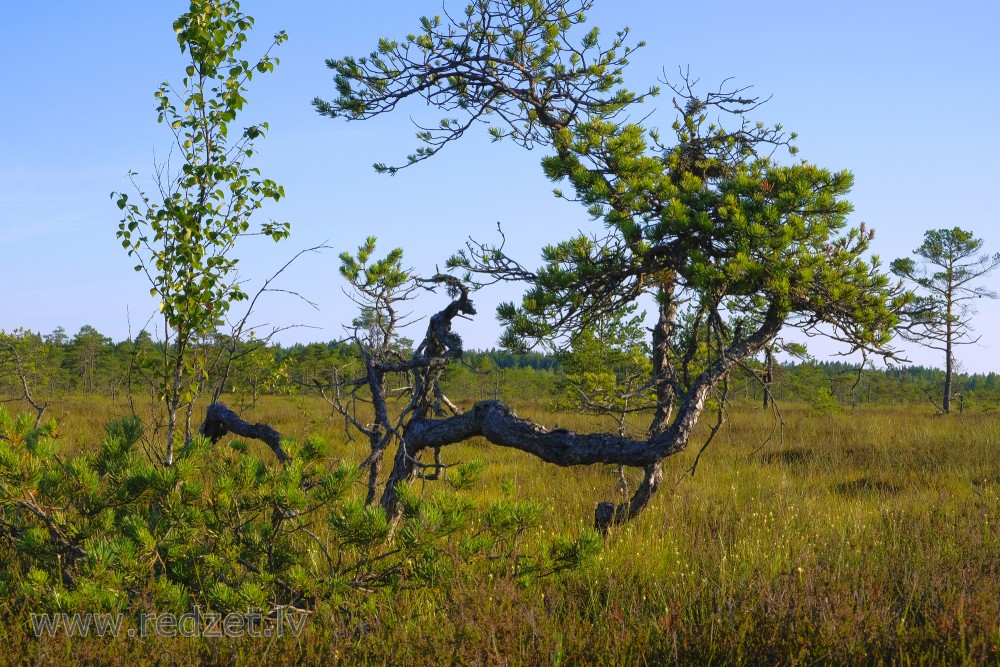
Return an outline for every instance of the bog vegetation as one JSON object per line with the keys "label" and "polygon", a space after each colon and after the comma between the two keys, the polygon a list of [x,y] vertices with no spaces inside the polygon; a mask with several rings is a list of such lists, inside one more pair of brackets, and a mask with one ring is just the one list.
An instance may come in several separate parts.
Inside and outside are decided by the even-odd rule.
{"label": "bog vegetation", "polygon": [[[956,260],[925,244],[917,255],[951,267],[943,278],[898,259],[891,270],[925,291],[914,295],[868,252],[873,230],[848,227],[850,174],[780,157],[795,152],[794,135],[751,119],[760,105],[741,88],[699,93],[689,77],[673,84],[675,118],[668,134],[645,125],[637,106],[660,91],[626,89],[624,72],[635,44],[625,30],[603,45],[598,29],[583,28],[589,1],[476,0],[463,13],[423,19],[414,35],[379,41],[370,56],[330,59],[338,96],[313,102],[322,115],[361,122],[419,97],[446,117],[417,136],[422,144],[402,165],[375,165],[389,174],[427,160],[483,122],[494,139],[546,150],[539,174],[567,187],[595,220],[597,231],[543,249],[540,269],[506,256],[502,243],[471,241],[447,261],[448,271],[424,277],[404,268],[402,249],[379,250],[375,237],[339,255],[342,278],[359,308],[342,340],[284,348],[230,313],[237,302],[257,303],[236,278],[239,251],[252,235],[284,240],[291,226],[249,218],[285,191],[251,165],[266,123],[235,130],[251,80],[279,64],[270,51],[253,61],[239,54],[254,23],[234,1],[194,0],[174,26],[179,47],[191,58],[179,88],[163,83],[155,93],[158,120],[167,124],[183,165],[155,167],[156,193],[113,194],[123,216],[117,235],[161,305],[158,332],[115,343],[96,330],[0,333],[0,635],[23,662],[367,663],[984,663],[1000,658],[998,534],[997,377],[956,371],[951,344],[969,340],[969,311],[935,295],[942,283],[993,296],[971,284],[1000,263],[960,228],[927,234],[961,240]],[[499,350],[465,350],[455,322],[476,317],[475,292],[499,280],[522,284],[526,296],[497,310],[504,329]],[[166,614],[232,615],[251,630],[238,637],[149,634],[141,619]],[[948,349],[946,371],[900,366],[893,335],[931,332]],[[792,328],[832,338],[864,358],[861,364],[817,362],[782,334]],[[419,292],[440,308],[416,332],[401,314]],[[88,613],[123,619],[118,632],[98,633]],[[40,627],[42,614],[74,623]]]}
{"label": "bog vegetation", "polygon": [[[357,463],[367,455],[367,442],[346,439],[341,420],[331,419],[329,405],[318,396],[267,396],[244,416],[273,424],[284,433],[289,451],[327,467],[326,508],[310,515],[310,528],[341,566],[331,574],[319,543],[291,530],[297,519],[279,519],[290,535],[271,534],[270,502],[291,488],[266,447],[254,441],[221,443],[186,460],[199,469],[175,473],[185,480],[172,501],[181,512],[169,521],[187,535],[133,537],[91,555],[108,533],[91,528],[78,578],[100,582],[84,590],[61,581],[55,558],[44,553],[46,534],[16,539],[5,527],[3,612],[7,654],[37,664],[62,664],[69,656],[96,664],[155,660],[298,664],[322,659],[361,663],[675,663],[721,661],[732,664],[829,662],[983,664],[995,659],[1000,648],[997,508],[1000,504],[1000,471],[995,454],[1000,432],[996,418],[980,410],[942,421],[925,403],[862,405],[819,417],[807,402],[779,400],[785,423],[783,438],[761,448],[775,425],[756,402],[734,401],[729,422],[689,476],[696,451],[684,452],[667,469],[669,487],[642,517],[595,543],[586,516],[595,499],[620,492],[615,466],[562,469],[474,441],[458,447],[448,482],[419,481],[411,490],[421,505],[406,525],[426,532],[407,535],[383,564],[373,558],[387,553],[377,512],[362,524],[365,486],[357,481]],[[302,637],[228,639],[32,636],[28,610],[123,610],[131,621],[139,610],[239,609],[288,599],[273,578],[249,570],[266,562],[269,538],[291,543],[274,553],[283,561],[312,552],[305,569],[309,595],[328,585],[327,598],[302,606],[310,612]],[[105,497],[114,478],[104,471],[129,436],[120,426],[103,426],[124,408],[106,396],[72,394],[52,403],[59,428],[30,447],[13,439],[17,429],[3,416],[4,486],[13,489],[9,452],[19,452],[16,484],[24,484],[24,465],[49,447],[79,474],[97,471],[95,492],[60,501],[69,514]],[[228,503],[247,508],[246,546],[213,542],[215,559],[188,549],[209,534],[207,517]],[[513,402],[520,415],[573,429],[599,427],[595,417],[545,407],[544,394]],[[185,594],[183,584],[168,585],[150,558],[152,547],[172,564],[197,563],[212,587]],[[440,532],[459,509],[463,523],[442,538]],[[317,504],[317,488],[296,502]],[[293,565],[276,578],[294,583]],[[434,559],[421,565],[419,553],[434,549]],[[544,577],[557,564],[575,566]],[[5,496],[6,522],[15,514]],[[318,557],[322,576],[309,571]],[[51,457],[39,473],[59,464]],[[192,478],[203,486],[195,498]],[[30,411],[20,428],[30,430]],[[71,461],[82,454],[88,466]]]}

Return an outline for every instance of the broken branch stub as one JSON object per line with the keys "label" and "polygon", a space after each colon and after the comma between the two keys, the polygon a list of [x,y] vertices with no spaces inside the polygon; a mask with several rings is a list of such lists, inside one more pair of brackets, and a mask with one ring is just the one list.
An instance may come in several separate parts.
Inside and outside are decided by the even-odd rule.
{"label": "broken branch stub", "polygon": [[280,443],[281,437],[279,432],[269,425],[265,424],[251,424],[241,418],[224,404],[217,402],[212,404],[207,408],[205,419],[200,429],[200,433],[215,444],[224,436],[229,433],[239,436],[260,440],[269,446],[282,463],[287,463],[291,461],[291,457],[283,450]]}

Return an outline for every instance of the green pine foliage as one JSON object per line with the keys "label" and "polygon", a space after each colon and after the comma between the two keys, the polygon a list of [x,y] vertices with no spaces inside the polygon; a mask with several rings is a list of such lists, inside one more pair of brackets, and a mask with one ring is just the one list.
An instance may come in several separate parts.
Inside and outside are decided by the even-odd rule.
{"label": "green pine foliage", "polygon": [[918,295],[904,312],[904,320],[898,328],[900,335],[905,339],[944,353],[945,379],[940,411],[947,413],[951,411],[953,387],[952,383],[956,360],[956,346],[977,343],[979,338],[972,335],[971,319],[975,312],[974,304],[981,299],[997,299],[997,293],[985,286],[976,284],[1000,266],[1000,253],[992,255],[983,252],[984,241],[968,231],[955,227],[951,229],[927,230],[924,241],[913,253],[919,258],[919,263],[910,258],[899,258],[891,264],[892,271],[915,287]]}
{"label": "green pine foliage", "polygon": [[330,605],[357,604],[375,589],[402,590],[443,584],[459,572],[483,571],[523,582],[581,565],[595,555],[601,540],[587,531],[575,538],[560,537],[525,548],[524,532],[540,523],[541,504],[503,499],[480,510],[459,491],[473,488],[485,464],[473,460],[453,470],[447,485],[427,495],[409,487],[402,492],[404,517],[394,526],[379,506],[365,506],[357,493],[358,467],[330,457],[329,446],[317,436],[286,444],[295,461],[284,467],[257,457],[240,440],[215,447],[197,438],[167,467],[144,448],[140,420],[130,417],[109,423],[97,451],[66,451],[54,420],[35,425],[33,415],[13,415],[0,406],[0,537],[3,559],[0,568],[0,602],[8,611],[25,607],[36,612],[185,612],[194,607],[226,613],[264,612],[286,606],[311,611]]}
{"label": "green pine foliage", "polygon": [[641,429],[627,426],[637,413],[651,413],[653,406],[653,393],[648,380],[652,372],[647,332],[643,324],[645,313],[637,314],[638,305],[632,304],[595,319],[591,324],[573,338],[570,348],[557,355],[564,373],[561,396],[556,403],[557,407],[577,410],[609,417],[614,420],[618,431],[621,435],[639,433]]}

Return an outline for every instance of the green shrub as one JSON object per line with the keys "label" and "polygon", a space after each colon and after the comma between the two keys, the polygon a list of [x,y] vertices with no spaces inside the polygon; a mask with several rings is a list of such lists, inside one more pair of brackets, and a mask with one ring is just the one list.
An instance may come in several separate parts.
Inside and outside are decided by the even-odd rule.
{"label": "green shrub", "polygon": [[221,612],[267,611],[286,606],[309,609],[324,601],[337,602],[378,589],[411,588],[442,583],[462,567],[508,573],[519,578],[543,575],[579,565],[590,557],[601,541],[588,533],[576,541],[557,537],[539,546],[537,555],[524,556],[520,543],[522,533],[541,519],[541,505],[505,498],[491,505],[478,520],[476,507],[456,495],[455,489],[470,486],[484,465],[475,461],[454,471],[452,484],[424,497],[408,486],[401,492],[405,513],[398,526],[390,523],[381,507],[365,506],[355,495],[358,466],[325,458],[326,444],[319,438],[308,438],[301,447],[287,443],[299,456],[286,466],[256,458],[240,441],[214,447],[198,438],[168,467],[143,447],[139,420],[129,417],[108,424],[97,452],[69,454],[61,453],[54,421],[35,427],[32,418],[13,417],[0,407],[0,536],[9,547],[0,567],[0,588],[9,609],[29,608],[35,611],[187,612],[194,605]]}

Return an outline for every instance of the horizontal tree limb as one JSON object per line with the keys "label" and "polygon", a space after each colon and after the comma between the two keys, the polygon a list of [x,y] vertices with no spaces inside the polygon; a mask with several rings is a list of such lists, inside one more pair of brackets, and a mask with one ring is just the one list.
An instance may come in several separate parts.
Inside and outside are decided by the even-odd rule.
{"label": "horizontal tree limb", "polygon": [[224,404],[217,402],[207,407],[205,419],[200,429],[200,433],[211,440],[213,444],[217,443],[222,437],[229,433],[239,436],[260,440],[269,446],[282,463],[287,463],[291,461],[291,457],[283,450],[280,443],[281,437],[279,432],[267,424],[250,424],[241,418]]}
{"label": "horizontal tree limb", "polygon": [[494,444],[514,448],[536,456],[544,461],[562,466],[569,466],[605,463],[641,467],[655,463],[672,454],[676,440],[671,433],[668,437],[638,440],[617,435],[600,433],[577,433],[564,429],[547,429],[517,416],[505,405],[498,401],[490,400],[476,403],[471,410],[460,415],[443,419],[416,419],[408,425],[405,436],[407,448],[413,456],[424,449],[452,444],[480,435]]}

